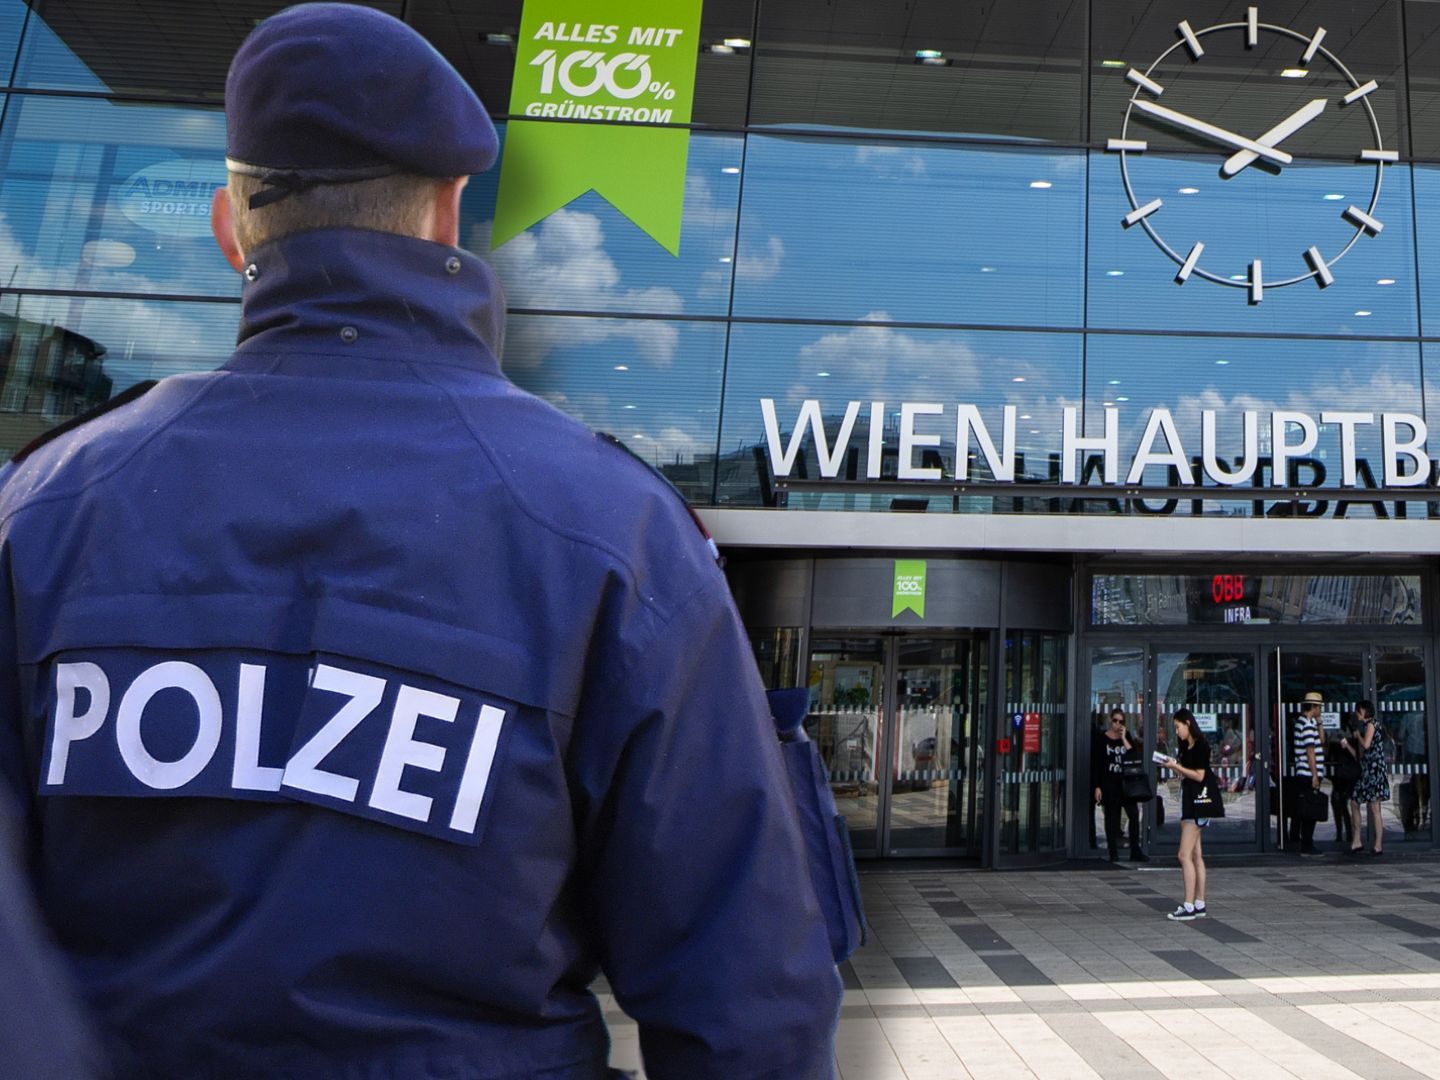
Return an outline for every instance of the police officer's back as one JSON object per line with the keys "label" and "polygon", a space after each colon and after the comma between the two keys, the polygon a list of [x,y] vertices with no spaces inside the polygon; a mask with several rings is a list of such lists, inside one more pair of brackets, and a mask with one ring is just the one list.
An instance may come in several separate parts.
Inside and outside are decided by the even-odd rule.
{"label": "police officer's back", "polygon": [[0,721],[0,761],[24,758],[6,777],[29,797],[44,905],[128,1076],[598,1079],[605,1073],[606,1027],[588,987],[601,969],[639,1028],[651,1078],[829,1077],[839,987],[753,659],[712,555],[675,494],[629,457],[506,381],[497,366],[504,302],[485,264],[454,248],[461,178],[492,162],[496,136],[475,96],[420,38],[390,18],[359,8],[308,4],[263,23],[238,53],[226,91],[232,196],[217,198],[217,234],[246,281],[239,348],[220,372],[177,377],[27,454],[0,488],[0,668],[22,722]]}

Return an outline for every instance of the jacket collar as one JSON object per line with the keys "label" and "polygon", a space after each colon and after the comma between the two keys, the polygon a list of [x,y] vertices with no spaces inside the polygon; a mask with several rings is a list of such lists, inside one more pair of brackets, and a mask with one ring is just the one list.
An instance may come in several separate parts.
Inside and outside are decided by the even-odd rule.
{"label": "jacket collar", "polygon": [[504,296],[490,266],[468,252],[432,242],[363,229],[333,228],[294,233],[255,249],[243,274],[242,311],[236,359],[292,352],[323,353],[471,366],[498,374],[498,357],[504,329]]}

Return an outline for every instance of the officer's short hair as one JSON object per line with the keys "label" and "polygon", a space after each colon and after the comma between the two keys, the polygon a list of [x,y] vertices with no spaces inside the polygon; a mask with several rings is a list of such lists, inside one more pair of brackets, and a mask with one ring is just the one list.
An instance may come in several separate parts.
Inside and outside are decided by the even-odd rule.
{"label": "officer's short hair", "polygon": [[293,233],[321,228],[350,227],[418,237],[425,223],[426,212],[446,180],[406,173],[364,180],[316,185],[258,209],[250,209],[250,197],[266,188],[263,180],[231,171],[228,184],[237,240],[242,251],[249,252],[261,245]]}

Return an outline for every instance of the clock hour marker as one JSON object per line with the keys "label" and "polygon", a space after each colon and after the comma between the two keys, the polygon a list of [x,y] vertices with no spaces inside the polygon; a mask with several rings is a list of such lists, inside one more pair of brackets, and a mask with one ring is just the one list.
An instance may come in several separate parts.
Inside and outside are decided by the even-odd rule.
{"label": "clock hour marker", "polygon": [[1247,9],[1247,27],[1246,48],[1254,48],[1258,43],[1258,7],[1252,6]]}
{"label": "clock hour marker", "polygon": [[1144,205],[1131,211],[1123,220],[1126,227],[1132,226],[1161,208],[1164,200],[1157,198]]}
{"label": "clock hour marker", "polygon": [[1399,156],[1397,151],[1391,151],[1372,149],[1366,149],[1361,151],[1360,156],[1360,161],[1389,162],[1398,162]]}
{"label": "clock hour marker", "polygon": [[1131,140],[1115,138],[1110,138],[1107,143],[1107,151],[1114,151],[1145,152],[1148,148],[1148,142],[1141,140]]}
{"label": "clock hour marker", "polygon": [[1305,257],[1311,266],[1318,285],[1322,289],[1327,287],[1334,282],[1334,277],[1327,264],[1317,247],[1312,246],[1305,251]]}
{"label": "clock hour marker", "polygon": [[1175,278],[1177,284],[1184,284],[1189,278],[1198,262],[1200,256],[1204,249],[1204,243],[1197,241],[1191,249]]}
{"label": "clock hour marker", "polygon": [[1370,80],[1344,96],[1342,100],[1343,104],[1351,104],[1378,89],[1378,83],[1374,80]]}
{"label": "clock hour marker", "polygon": [[1178,30],[1191,54],[1193,59],[1197,60],[1204,55],[1203,47],[1187,20],[1182,20],[1178,25]]}
{"label": "clock hour marker", "polygon": [[[1250,264],[1249,289],[1250,293],[1249,304],[1259,304],[1263,299],[1263,289],[1262,264],[1261,260],[1257,259]],[[1252,12],[1256,9],[1251,8]]]}
{"label": "clock hour marker", "polygon": [[1383,230],[1383,223],[1352,204],[1343,212],[1342,216],[1368,231],[1373,235],[1377,235]]}
{"label": "clock hour marker", "polygon": [[1136,69],[1132,68],[1127,74],[1127,80],[1157,97],[1163,94],[1164,87]]}
{"label": "clock hour marker", "polygon": [[1305,65],[1309,64],[1320,47],[1322,41],[1326,35],[1326,29],[1323,27],[1318,27],[1313,37],[1311,38],[1306,50],[1302,56],[1301,64]]}

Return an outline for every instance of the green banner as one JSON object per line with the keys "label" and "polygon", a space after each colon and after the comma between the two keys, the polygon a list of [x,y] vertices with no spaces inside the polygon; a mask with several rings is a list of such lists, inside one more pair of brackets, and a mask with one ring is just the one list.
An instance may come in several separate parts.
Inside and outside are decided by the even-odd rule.
{"label": "green banner", "polygon": [[[692,114],[702,0],[527,0],[524,6],[510,105],[511,117],[537,117],[546,122],[511,119],[506,134],[491,247],[497,247],[592,188],[672,254],[678,257],[690,131],[656,125],[689,124]],[[603,124],[553,122],[566,120],[611,121]]]}
{"label": "green banner", "polygon": [[923,560],[896,560],[894,572],[892,619],[908,609],[914,611],[922,620],[925,615],[925,604],[927,563]]}

